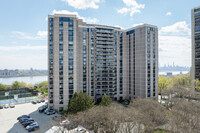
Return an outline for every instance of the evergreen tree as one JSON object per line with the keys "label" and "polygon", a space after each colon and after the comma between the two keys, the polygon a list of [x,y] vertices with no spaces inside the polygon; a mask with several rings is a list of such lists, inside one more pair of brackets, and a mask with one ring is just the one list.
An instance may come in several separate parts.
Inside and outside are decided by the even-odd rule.
{"label": "evergreen tree", "polygon": [[109,106],[112,102],[111,98],[104,93],[104,95],[101,102],[100,101],[100,105],[105,106]]}
{"label": "evergreen tree", "polygon": [[94,102],[92,98],[88,95],[84,93],[81,91],[80,92],[76,93],[78,92],[75,92],[69,103],[68,108],[69,112],[71,113],[75,113],[89,109],[93,107],[94,106]]}

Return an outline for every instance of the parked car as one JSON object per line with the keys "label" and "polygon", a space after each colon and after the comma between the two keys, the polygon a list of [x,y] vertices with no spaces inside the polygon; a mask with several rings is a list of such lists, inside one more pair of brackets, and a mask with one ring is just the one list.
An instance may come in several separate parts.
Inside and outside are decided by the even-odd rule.
{"label": "parked car", "polygon": [[39,100],[42,102],[45,102],[45,100],[43,99]]}
{"label": "parked car", "polygon": [[31,127],[28,129],[28,132],[34,131],[39,128],[39,125],[35,125]]}
{"label": "parked car", "polygon": [[61,122],[60,123],[61,126],[67,125],[71,122],[69,120],[65,120]]}
{"label": "parked car", "polygon": [[45,113],[48,115],[56,114],[55,113],[55,111],[51,110],[49,110]]}
{"label": "parked car", "polygon": [[33,119],[31,118],[23,118],[18,121],[21,123],[22,123],[26,121],[33,121]]}
{"label": "parked car", "polygon": [[24,127],[25,127],[34,122],[33,120],[29,121],[30,120],[27,120],[21,123]]}
{"label": "parked car", "polygon": [[80,127],[76,130],[80,133],[86,133],[87,130],[84,128],[80,128]]}
{"label": "parked car", "polygon": [[48,102],[45,102],[46,105],[48,105]]}
{"label": "parked car", "polygon": [[45,114],[48,112],[48,108],[47,107],[44,111],[44,115]]}
{"label": "parked car", "polygon": [[22,118],[29,118],[31,117],[27,115],[24,115],[20,116],[16,119],[18,120]]}
{"label": "parked car", "polygon": [[4,106],[0,105],[0,109],[3,109],[3,107]]}
{"label": "parked car", "polygon": [[26,127],[27,130],[32,127],[32,126],[37,125],[39,126],[37,122],[33,122],[33,123],[27,126]]}
{"label": "parked car", "polygon": [[9,108],[9,104],[6,104],[5,103],[4,108]]}
{"label": "parked car", "polygon": [[32,104],[37,104],[37,102],[36,101],[32,101]]}
{"label": "parked car", "polygon": [[9,104],[10,108],[14,108],[15,106],[15,104],[14,103],[10,103],[10,106]]}
{"label": "parked car", "polygon": [[43,107],[47,108],[49,106],[45,104],[41,107]]}
{"label": "parked car", "polygon": [[21,122],[24,121],[30,118],[27,117],[22,117],[18,119],[20,123]]}
{"label": "parked car", "polygon": [[54,120],[65,120],[65,117],[61,115],[56,115],[51,118]]}
{"label": "parked car", "polygon": [[35,122],[33,121],[29,121],[29,120],[25,122],[21,125],[23,125],[25,127]]}
{"label": "parked car", "polygon": [[27,122],[30,121],[35,121],[32,119],[25,119],[19,122],[22,124],[22,125]]}
{"label": "parked car", "polygon": [[35,101],[38,103],[41,103],[41,101],[39,100]]}
{"label": "parked car", "polygon": [[38,111],[41,113],[45,111],[47,108],[48,107],[44,105],[41,107],[39,107]]}

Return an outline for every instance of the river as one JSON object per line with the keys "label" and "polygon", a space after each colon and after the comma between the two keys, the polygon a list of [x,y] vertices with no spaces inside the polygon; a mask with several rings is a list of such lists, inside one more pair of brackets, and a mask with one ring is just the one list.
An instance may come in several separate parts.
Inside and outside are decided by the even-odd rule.
{"label": "river", "polygon": [[[14,81],[17,81],[22,82],[22,81],[28,84],[32,83],[31,84],[39,83],[43,81],[47,81],[48,77],[47,79],[47,76],[34,76],[32,77],[18,77],[4,78],[0,78],[0,83],[7,85],[11,85]],[[175,75],[180,74],[180,71],[172,71],[172,74]],[[167,72],[162,71],[158,73],[160,74],[158,75],[166,75]],[[183,71],[182,74],[184,74],[188,73],[188,71]]]}
{"label": "river", "polygon": [[31,84],[39,83],[43,81],[47,81],[48,77],[47,79],[47,76],[33,76],[31,77],[18,77],[4,78],[0,78],[0,82],[1,84],[10,85],[15,81],[24,82],[28,84],[32,83]]}

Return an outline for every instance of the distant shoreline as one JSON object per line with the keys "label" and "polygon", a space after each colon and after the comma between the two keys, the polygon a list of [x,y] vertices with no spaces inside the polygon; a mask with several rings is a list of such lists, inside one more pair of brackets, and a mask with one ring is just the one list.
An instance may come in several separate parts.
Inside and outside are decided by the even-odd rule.
{"label": "distant shoreline", "polygon": [[46,74],[42,75],[23,75],[11,76],[5,76],[7,77],[3,76],[0,76],[0,78],[9,78],[22,77],[30,77],[43,76],[49,76]]}

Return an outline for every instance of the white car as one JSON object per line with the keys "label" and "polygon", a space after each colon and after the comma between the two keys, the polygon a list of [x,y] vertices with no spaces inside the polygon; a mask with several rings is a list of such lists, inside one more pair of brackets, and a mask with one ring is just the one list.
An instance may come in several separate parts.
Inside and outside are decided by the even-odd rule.
{"label": "white car", "polygon": [[9,104],[6,104],[5,103],[4,108],[9,108]]}
{"label": "white car", "polygon": [[10,108],[14,108],[15,106],[15,104],[14,103],[10,103],[10,106],[9,104]]}
{"label": "white car", "polygon": [[65,120],[59,123],[61,124],[59,125],[63,126],[69,124],[71,122],[69,120]]}
{"label": "white car", "polygon": [[82,127],[78,127],[77,129],[78,133],[89,133],[86,129]]}
{"label": "white car", "polygon": [[26,127],[27,131],[30,127],[37,125],[39,126],[37,122],[35,122],[27,126]]}

